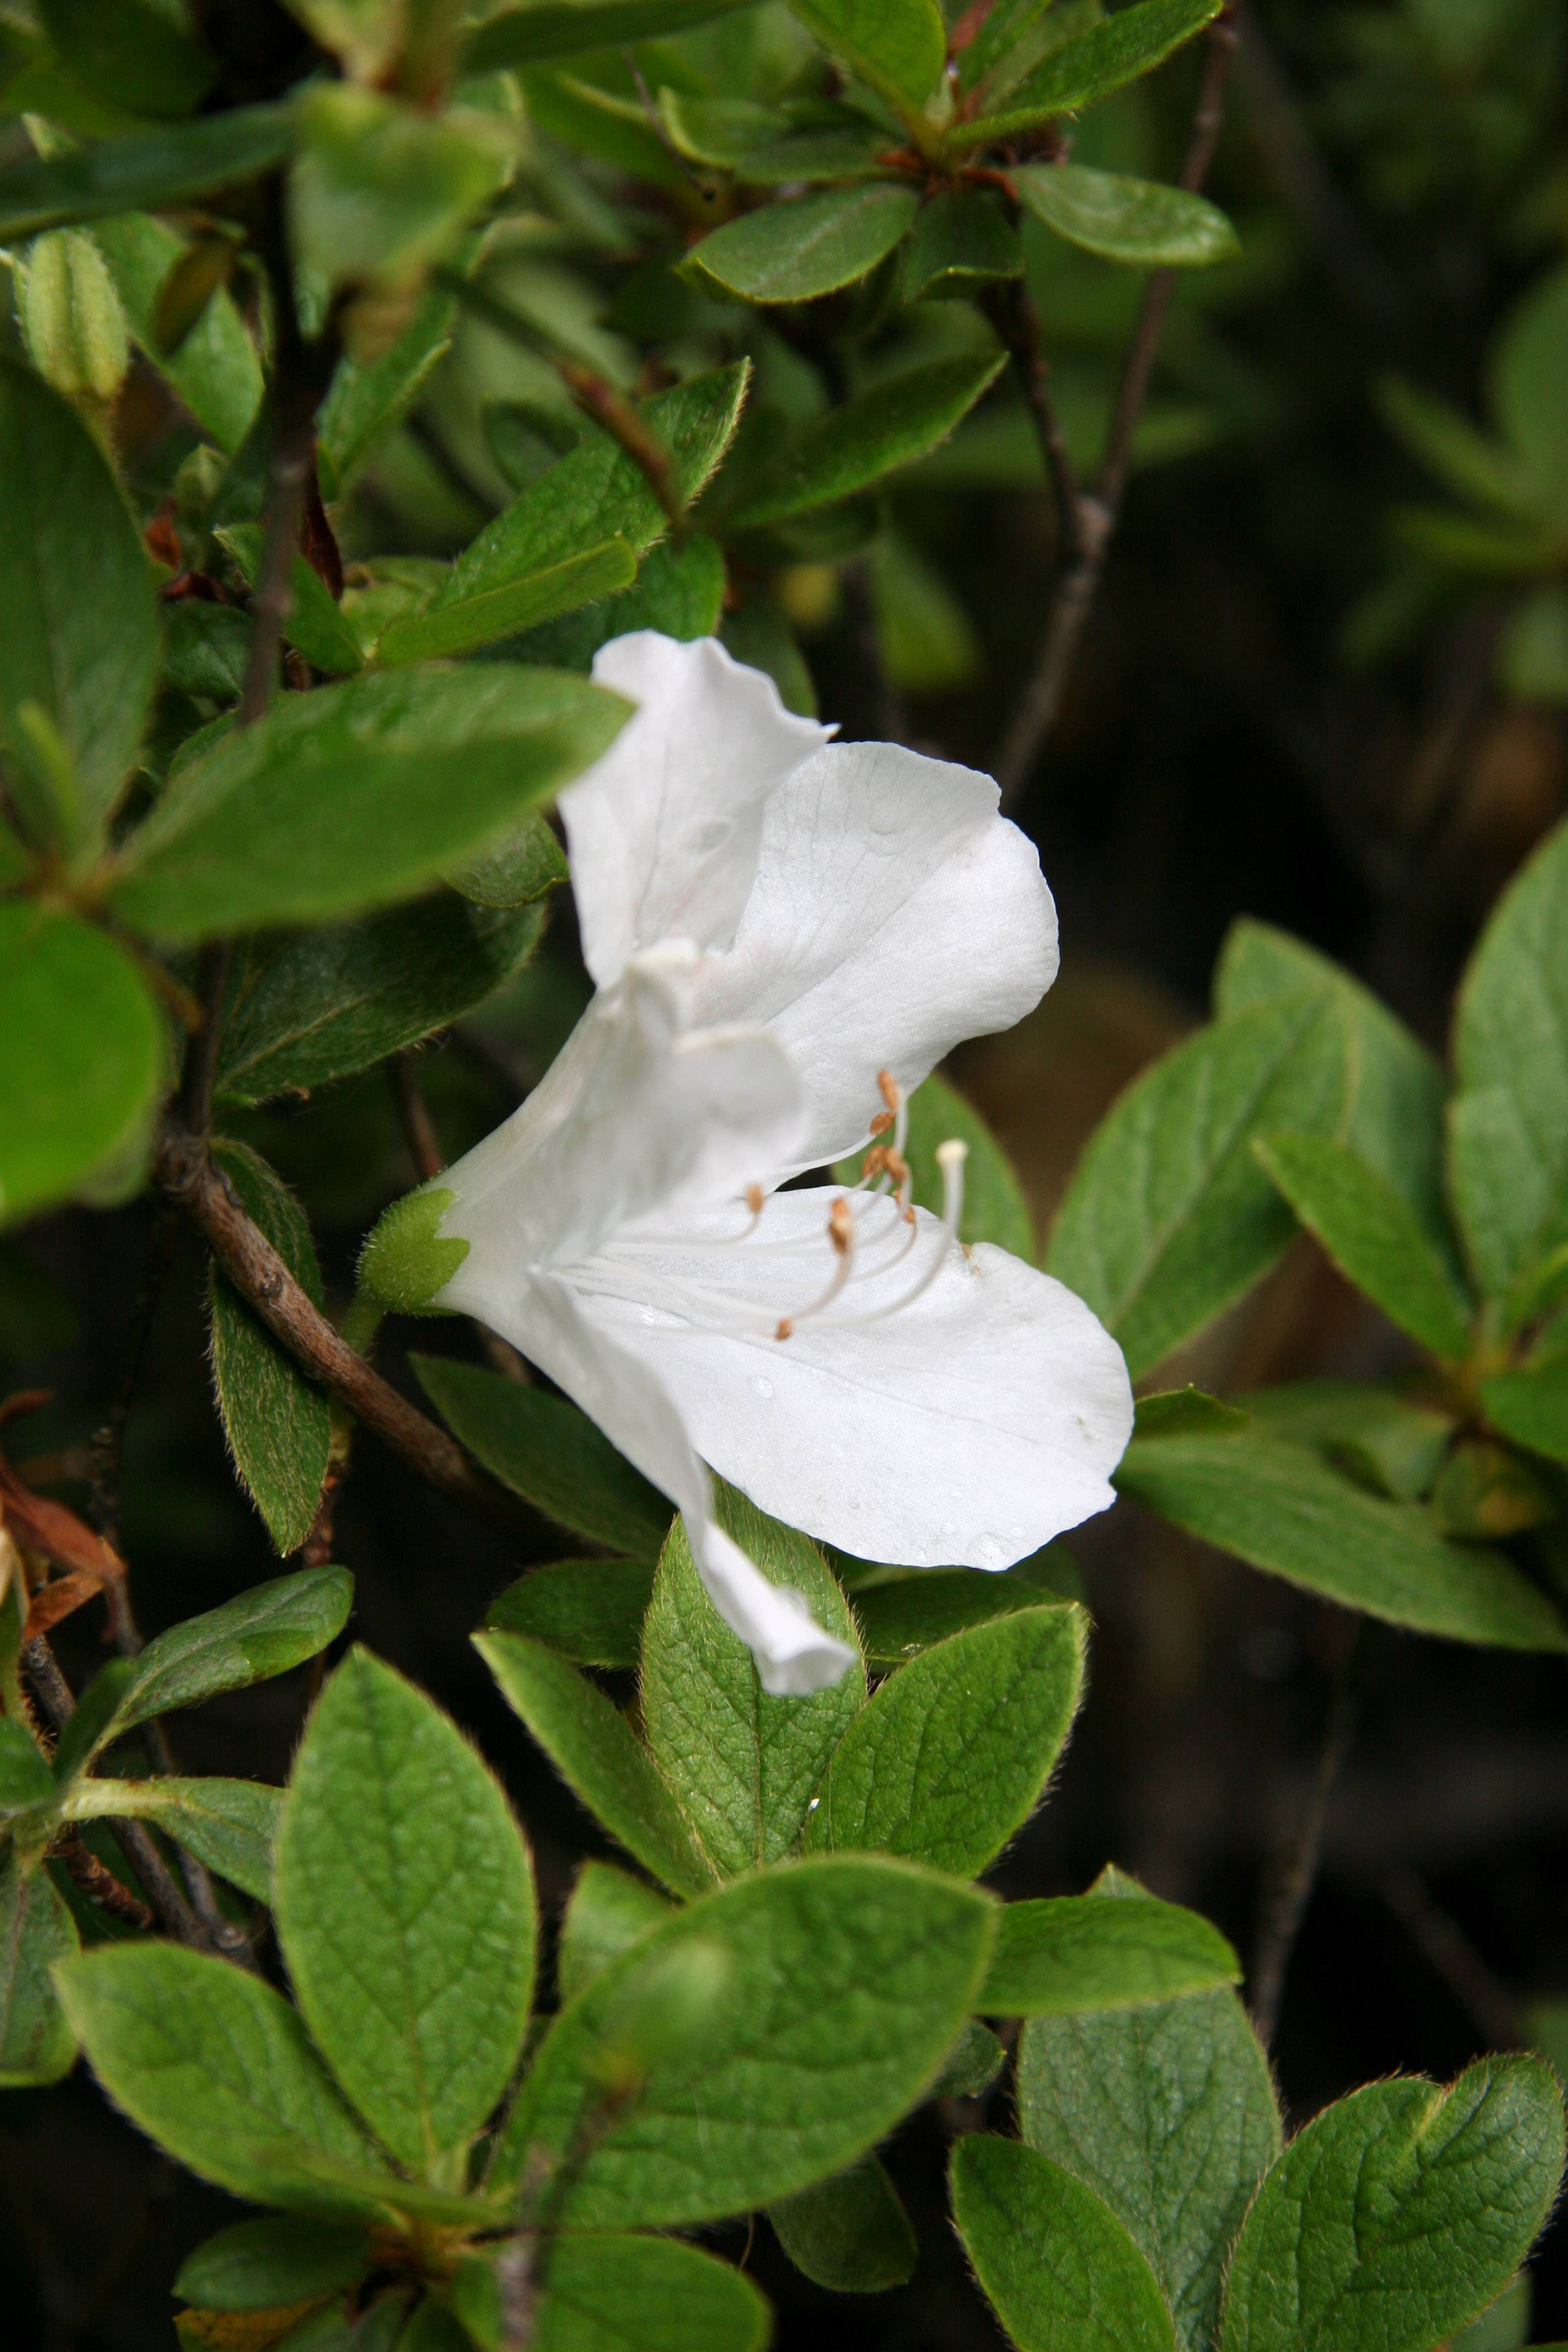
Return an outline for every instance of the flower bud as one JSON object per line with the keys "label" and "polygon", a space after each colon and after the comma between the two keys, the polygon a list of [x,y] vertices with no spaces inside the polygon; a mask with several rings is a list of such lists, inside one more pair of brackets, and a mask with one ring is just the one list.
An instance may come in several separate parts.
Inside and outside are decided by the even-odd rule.
{"label": "flower bud", "polygon": [[107,404],[115,397],[129,368],[130,346],[124,315],[107,265],[90,236],[79,229],[60,229],[34,238],[19,278],[19,319],[29,355],[44,379],[68,398]]}

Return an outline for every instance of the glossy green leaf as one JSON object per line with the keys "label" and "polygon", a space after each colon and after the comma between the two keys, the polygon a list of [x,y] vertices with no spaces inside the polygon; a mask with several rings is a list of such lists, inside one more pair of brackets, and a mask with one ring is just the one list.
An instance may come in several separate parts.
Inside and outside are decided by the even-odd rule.
{"label": "glossy green leaf", "polygon": [[770,2207],[768,2218],[793,2264],[814,2283],[837,2293],[877,2294],[907,2283],[913,2274],[920,2252],[914,2231],[888,2172],[876,2158],[871,2157]]}
{"label": "glossy green leaf", "polygon": [[369,2266],[371,2248],[366,2231],[352,2224],[323,2222],[293,2216],[259,2218],[234,2224],[212,2236],[187,2256],[176,2275],[173,2291],[182,2301],[211,2311],[263,2312],[353,2285]]}
{"label": "glossy green leaf", "polygon": [[508,2140],[519,2152],[526,2137],[561,2160],[599,2104],[598,2055],[640,1985],[684,1966],[718,1987],[681,2030],[645,2061],[637,2097],[600,2116],[596,2136],[562,2186],[561,2212],[569,2228],[655,2225],[712,2219],[785,2197],[864,2154],[920,2096],[966,2017],[992,1939],[992,1906],[980,1893],[884,1856],[830,1856],[756,1872],[700,1899],[605,1970],[554,2023],[524,2090]]}
{"label": "glossy green leaf", "polygon": [[804,430],[785,454],[750,485],[739,506],[725,518],[733,530],[759,529],[857,494],[938,446],[994,381],[1005,362],[999,356],[938,360],[883,382],[843,404]]}
{"label": "glossy green leaf", "polygon": [[626,2352],[634,2344],[639,2352],[763,2352],[771,2334],[770,2311],[761,2294],[742,2273],[697,2247],[668,2239],[608,2234],[564,2235],[553,2244],[531,2339],[535,2352]]}
{"label": "glossy green leaf", "polygon": [[582,1665],[635,1669],[640,1657],[643,1622],[654,1587],[654,1559],[571,1559],[535,1569],[503,1591],[491,1605],[486,1630],[521,1633],[543,1643]]}
{"label": "glossy green leaf", "polygon": [[1005,1906],[992,1964],[977,2006],[987,2014],[1044,2016],[1147,2006],[1240,1979],[1240,1964],[1226,1939],[1201,1914],[1153,1899],[1117,1903],[1091,1895],[1022,1901]]}
{"label": "glossy green leaf", "polygon": [[468,37],[463,63],[469,72],[482,72],[530,64],[552,58],[659,39],[731,13],[739,0],[527,0],[527,5],[499,10],[476,26]]}
{"label": "glossy green leaf", "polygon": [[434,289],[426,292],[407,326],[387,352],[373,362],[341,361],[317,416],[318,466],[323,497],[333,500],[343,494],[419,397],[450,347],[457,304],[448,293]]}
{"label": "glossy green leaf", "polygon": [[89,1777],[79,1782],[66,1808],[68,1818],[147,1819],[241,1891],[264,1903],[271,1900],[272,1852],[282,1800],[281,1790],[263,1783],[215,1777],[191,1778],[170,1776],[132,1782]]}
{"label": "glossy green leaf", "polygon": [[626,703],[584,680],[542,670],[487,664],[462,670],[371,675],[306,695],[285,696],[251,729],[230,731],[179,765],[162,801],[121,852],[110,885],[110,901],[121,917],[168,940],[188,940],[263,924],[320,921],[411,895],[455,857],[483,844],[600,755],[626,719]]}
{"label": "glossy green leaf", "polygon": [[[279,1553],[288,1554],[303,1545],[314,1520],[328,1471],[331,1436],[328,1399],[322,1389],[307,1380],[295,1362],[214,1261],[209,1276],[213,1380],[221,1418],[238,1476],[258,1509]],[[324,1302],[319,1268],[305,1212],[283,1182],[260,1157],[245,1145],[222,1141],[214,1155],[230,1188],[319,1308]]]}
{"label": "glossy green leaf", "polygon": [[995,0],[956,58],[958,89],[968,101],[966,111],[986,114],[1047,56],[1103,19],[1102,0]]}
{"label": "glossy green leaf", "polygon": [[972,2134],[958,2140],[950,2165],[954,2220],[982,2285],[1018,2352],[1175,2352],[1173,2322],[1147,2260],[1105,2203],[1071,2173],[1028,2147],[986,2135]]}
{"label": "glossy green leaf", "polygon": [[1557,1651],[1568,1648],[1568,1627],[1551,1601],[1501,1555],[1481,1545],[1447,1541],[1421,1508],[1366,1492],[1307,1450],[1251,1431],[1134,1440],[1114,1478],[1119,1490],[1195,1536],[1325,1598],[1413,1630],[1492,1647]]}
{"label": "glossy green leaf", "polygon": [[683,268],[709,278],[748,300],[765,304],[809,300],[861,278],[893,249],[915,220],[920,200],[907,188],[877,182],[790,199],[747,213],[715,231],[690,250]]}
{"label": "glossy green leaf", "polygon": [[353,1600],[353,1579],[342,1568],[327,1567],[301,1570],[254,1586],[217,1608],[180,1622],[149,1642],[134,1661],[134,1675],[112,1720],[114,1737],[152,1717],[280,1675],[321,1653],[342,1629]]}
{"label": "glossy green leaf", "polygon": [[51,1979],[53,1966],[78,1951],[78,1934],[69,1911],[44,1868],[24,1870],[13,1852],[0,1860],[0,2089],[55,2083],[68,2072],[76,2057],[76,2038],[56,1998]]}
{"label": "glossy green leaf", "polygon": [[1458,1288],[1443,1257],[1432,1247],[1415,1213],[1388,1181],[1332,1137],[1281,1133],[1256,1139],[1254,1151],[1276,1187],[1343,1274],[1400,1328],[1437,1357],[1462,1360],[1469,1345],[1470,1302]]}
{"label": "glossy green leaf", "polygon": [[905,304],[927,299],[968,295],[1003,279],[1021,275],[1024,253],[1016,231],[989,196],[974,192],[943,190],[925,204],[900,254],[899,297]]}
{"label": "glossy green leaf", "polygon": [[563,1916],[557,1958],[558,1985],[563,2004],[571,2000],[614,1960],[672,1916],[673,1907],[668,1897],[615,1865],[591,1859],[580,1870]]}
{"label": "glossy green leaf", "polygon": [[1235,230],[1219,208],[1205,198],[1178,188],[1068,163],[1024,166],[1012,175],[1025,208],[1057,235],[1093,253],[1139,268],[1205,266],[1233,257],[1240,249]]}
{"label": "glossy green leaf", "polygon": [[104,254],[132,333],[154,367],[166,378],[206,433],[226,452],[237,451],[254,422],[263,393],[260,362],[231,297],[222,289],[213,295],[195,324],[172,352],[162,349],[157,326],[160,298],[171,273],[188,248],[176,231],[145,213],[129,213],[97,222],[92,237]]}
{"label": "glossy green leaf", "polygon": [[274,1906],[279,1938],[299,2004],[335,2075],[395,2158],[423,2175],[482,2126],[510,2079],[529,2016],[534,1971],[535,1919],[531,1861],[498,1783],[450,1722],[420,1691],[358,1648],[335,1671],[311,1716],[290,1780],[276,1850]]}
{"label": "glossy green leaf", "polygon": [[158,212],[259,175],[287,161],[295,142],[294,113],[287,103],[229,109],[163,130],[102,140],[48,157],[28,158],[0,170],[0,240],[6,244],[60,226],[141,210]]}
{"label": "glossy green leaf", "polygon": [[1491,1424],[1504,1435],[1541,1455],[1568,1465],[1568,1355],[1556,1355],[1538,1362],[1493,1375],[1481,1383],[1481,1400]]}
{"label": "glossy green leaf", "polygon": [[[668,532],[669,517],[643,470],[606,435],[594,433],[524,490],[463,552],[430,608],[432,613],[508,586],[514,581],[619,538],[640,557]],[[684,506],[698,498],[722,460],[736,429],[750,375],[750,362],[742,361],[693,378],[639,404],[637,415],[670,460],[667,493]]]}
{"label": "glossy green leaf", "polygon": [[467,1449],[502,1484],[574,1532],[612,1549],[642,1557],[659,1551],[670,1527],[671,1507],[609,1443],[584,1413],[567,1401],[450,1359],[417,1356],[413,1364],[426,1394]]}
{"label": "glossy green leaf", "polygon": [[1510,319],[1497,348],[1491,376],[1491,396],[1495,414],[1538,495],[1555,517],[1568,517],[1568,424],[1564,424],[1561,390],[1568,358],[1568,267],[1559,266],[1537,280]]}
{"label": "glossy green leaf", "polygon": [[1248,1289],[1280,1255],[1294,1231],[1294,1221],[1249,1150],[1253,1137],[1282,1129],[1334,1133],[1346,1118],[1351,1084],[1351,1032],[1343,1008],[1304,989],[1268,1001],[1197,1033],[1138,1077],[1102,1120],[1079,1160],[1051,1235],[1048,1270],[1087,1300],[1121,1342],[1135,1379]]}
{"label": "glossy green leaf", "polygon": [[318,2158],[370,2171],[375,2152],[312,2048],[296,2011],[259,1979],[222,1961],[165,1942],[104,1947],[57,1967],[55,1979],[68,2017],[109,2095],[130,2117],[189,2169],[238,2197],[294,2209],[374,2210],[375,2200],[360,2190],[328,2192],[311,2164]]}
{"label": "glossy green leaf", "polygon": [[1020,131],[1090,105],[1150,72],[1216,16],[1224,0],[1136,0],[1051,52],[1041,65],[1008,93],[999,109],[954,126],[948,135],[948,145],[963,148],[992,143]]}
{"label": "glossy green leaf", "polygon": [[306,1092],[374,1065],[389,1055],[423,1040],[481,1003],[529,962],[542,932],[542,913],[531,906],[512,913],[474,907],[446,895],[364,920],[241,947],[237,957],[219,1069],[219,1094],[227,1100],[251,1105],[285,1092]]}
{"label": "glossy green leaf", "polygon": [[1461,983],[1453,1035],[1458,1093],[1450,1109],[1448,1179],[1472,1266],[1487,1295],[1500,1300],[1568,1237],[1568,824],[1559,824],[1534,853],[1496,905]]}
{"label": "glossy green leaf", "polygon": [[[1210,2352],[1217,2326],[1225,2265],[1258,2179],[1279,2149],[1280,2129],[1268,2063],[1236,1993],[1215,1990],[1150,2007],[1029,2021],[1023,2029],[1017,2092],[1023,2135],[1031,2147],[1071,2172],[1110,2208],[1154,2270],[1184,2352]],[[1147,1901],[1135,1884],[1107,1873],[1093,1900]]]}
{"label": "glossy green leaf", "polygon": [[925,1651],[887,1680],[850,1726],[832,1759],[806,1829],[808,1849],[872,1849],[917,1858],[958,1874],[974,1876],[991,1862],[1037,1806],[1069,1729],[1081,1687],[1086,1619],[1075,1604],[1034,1608],[970,1628]]}
{"label": "glossy green leaf", "polygon": [[[665,1545],[643,1632],[641,1696],[645,1733],[655,1762],[673,1792],[716,1876],[726,1877],[795,1852],[828,1759],[865,1703],[864,1672],[853,1666],[828,1687],[803,1696],[775,1696],[762,1689],[751,1652],[713,1609],[700,1580],[682,1519],[677,1518]],[[734,1489],[719,1485],[714,1497],[719,1522],[771,1582],[801,1592],[818,1625],[853,1645],[855,1629],[841,1592],[811,1540],[765,1516]]]}
{"label": "glossy green leaf", "polygon": [[393,621],[376,641],[375,659],[384,667],[459,655],[497,641],[517,636],[558,615],[599,601],[628,587],[637,575],[637,557],[625,541],[614,538],[553,564],[466,599],[437,604],[424,612]]}
{"label": "glossy green leaf", "polygon": [[110,812],[136,760],[153,688],[158,647],[154,581],[135,522],[100,446],[68,404],[34,375],[0,363],[0,737],[9,762],[43,791],[52,788],[48,774],[39,775],[38,722],[26,720],[29,705],[57,741],[69,773],[71,807],[62,812],[65,835],[94,825]]}
{"label": "glossy green leaf", "polygon": [[835,58],[838,58],[906,119],[921,113],[942,72],[947,42],[942,17],[935,0],[790,0],[794,14]]}
{"label": "glossy green leaf", "polygon": [[678,1805],[619,1710],[587,1677],[544,1643],[511,1633],[484,1633],[474,1640],[507,1698],[573,1790],[626,1850],[675,1894],[699,1894],[711,1880]]}
{"label": "glossy green leaf", "polygon": [[1556,2196],[1563,2164],[1563,2095],[1550,2070],[1539,2058],[1521,2054],[1484,2059],[1444,2089],[1416,2079],[1373,2084],[1328,2108],[1305,2127],[1268,2176],[1241,2232],[1228,2280],[1220,2344],[1224,2352],[1427,2352],[1491,2303],[1519,2268]]}
{"label": "glossy green leaf", "polygon": [[117,944],[79,917],[32,901],[0,902],[0,1223],[8,1223],[68,1197],[106,1161],[133,1145],[145,1126],[163,1067],[163,1025],[143,974]]}

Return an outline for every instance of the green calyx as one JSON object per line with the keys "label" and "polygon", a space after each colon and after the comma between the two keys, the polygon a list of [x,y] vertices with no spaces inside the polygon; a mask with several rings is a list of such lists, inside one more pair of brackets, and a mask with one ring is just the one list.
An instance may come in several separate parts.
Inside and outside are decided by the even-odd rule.
{"label": "green calyx", "polygon": [[387,1308],[408,1313],[441,1312],[431,1304],[458,1271],[468,1254],[468,1241],[441,1235],[437,1228],[456,1196],[448,1187],[426,1186],[401,1198],[384,1212],[366,1241],[358,1267],[359,1286]]}

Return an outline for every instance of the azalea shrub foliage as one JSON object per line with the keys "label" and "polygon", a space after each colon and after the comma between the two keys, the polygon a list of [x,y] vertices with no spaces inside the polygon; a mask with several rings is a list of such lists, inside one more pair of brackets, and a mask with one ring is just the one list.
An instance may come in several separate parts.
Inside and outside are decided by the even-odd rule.
{"label": "azalea shrub foliage", "polygon": [[[1351,2092],[1290,2135],[1230,1942],[1105,1857],[1079,1892],[1002,1899],[986,1876],[1045,1800],[1084,1696],[1092,1631],[1065,1534],[1128,1506],[1342,1612],[1475,1650],[1568,1653],[1568,826],[1547,831],[1494,906],[1465,967],[1445,1061],[1348,969],[1275,924],[1237,920],[1214,971],[1212,1015],[1121,1091],[1081,1152],[1047,1235],[997,1137],[939,1065],[1036,1012],[1061,961],[1053,894],[990,775],[936,755],[897,698],[971,674],[973,629],[911,520],[921,486],[1056,487],[1070,622],[1092,594],[1128,470],[1196,446],[1209,427],[1166,388],[1054,364],[1051,322],[1086,286],[1145,346],[1243,247],[1201,184],[1237,26],[1218,1],[679,0],[47,0],[0,13],[0,226],[10,281],[0,355],[0,1218],[6,1228],[152,1202],[124,1369],[89,1448],[29,1444],[36,1382],[9,1397],[0,1484],[0,2084],[35,2099],[81,2067],[163,2155],[238,2204],[166,2282],[180,2342],[250,2352],[752,2352],[773,2330],[743,2224],[827,2295],[874,2297],[914,2277],[925,2231],[958,2232],[976,2300],[1020,2352],[1417,2352],[1523,2341],[1522,2271],[1560,2188],[1563,2102],[1543,2057],[1502,2048],[1444,2084],[1404,2074]],[[1405,371],[1380,391],[1389,423],[1456,502],[1398,518],[1346,640],[1366,664],[1500,582],[1488,674],[1524,703],[1568,699],[1562,272],[1500,320],[1486,426]],[[377,1447],[531,1566],[461,1630],[588,1840],[570,1875],[548,1872],[472,1732],[360,1636],[336,1513]],[[273,1572],[142,1637],[136,1609],[138,1360],[180,1230],[204,1253],[212,1396]],[[1191,1351],[1306,1238],[1391,1334],[1380,1377],[1200,1387]],[[182,1769],[180,1712],[294,1677],[287,1773]],[[1347,68],[1339,100],[1385,121],[1416,193],[1470,150],[1432,148],[1399,51]],[[1194,149],[1166,177],[1126,167],[1126,99],[1173,72],[1199,84]],[[918,2114],[952,2140],[943,2210],[913,2218],[877,2150]],[[884,725],[841,738],[807,656],[828,629],[879,691]],[[324,1282],[315,1227],[360,1221],[353,1280]],[[1515,78],[1515,170],[1537,130],[1528,57]],[[48,1338],[19,1254],[5,1294]]]}

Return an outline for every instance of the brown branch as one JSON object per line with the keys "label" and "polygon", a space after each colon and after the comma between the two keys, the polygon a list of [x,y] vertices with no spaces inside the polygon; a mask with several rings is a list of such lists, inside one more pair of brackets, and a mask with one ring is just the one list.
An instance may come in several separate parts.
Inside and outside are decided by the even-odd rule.
{"label": "brown branch", "polygon": [[[1092,490],[1079,492],[1073,509],[1075,530],[1068,535],[1072,559],[1058,578],[1029,680],[996,760],[1004,806],[1016,800],[1059,714],[1087,618],[1094,601],[1124,498],[1136,430],[1148,394],[1177,276],[1173,268],[1151,273],[1122,372],[1099,476]],[[1220,131],[1225,89],[1237,37],[1226,9],[1209,28],[1191,135],[1177,184],[1184,192],[1197,194],[1207,175]]]}
{"label": "brown branch", "polygon": [[1273,2042],[1286,1974],[1306,1913],[1321,1858],[1329,1805],[1358,1723],[1364,1690],[1365,1632],[1363,1620],[1329,1620],[1337,1652],[1333,1661],[1324,1725],[1310,1789],[1296,1827],[1265,1883],[1250,1978],[1251,2009],[1258,2035],[1267,2050]]}
{"label": "brown branch", "polygon": [[1049,364],[1044,353],[1038,313],[1025,279],[1000,280],[986,298],[985,311],[1010,356],[1032,420],[1053,491],[1063,551],[1078,553],[1080,537],[1079,488],[1063,429],[1052,398]]}
{"label": "brown branch", "polygon": [[79,1831],[71,1833],[58,1846],[57,1853],[75,1885],[92,1901],[125,1923],[145,1931],[155,1924],[153,1910],[137,1896],[89,1849]]}
{"label": "brown branch", "polygon": [[200,1141],[172,1129],[163,1139],[154,1171],[162,1189],[188,1213],[236,1288],[305,1371],[437,1490],[510,1534],[528,1525],[523,1510],[506,1491],[475,1469],[456,1442],[374,1372],[313,1304],[259,1228],[251,1221]]}

